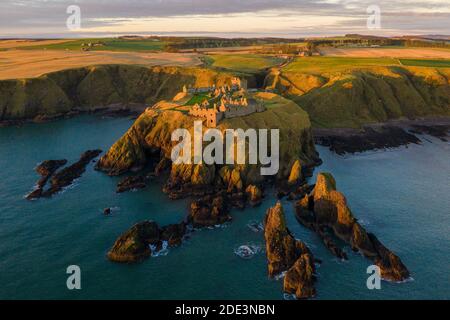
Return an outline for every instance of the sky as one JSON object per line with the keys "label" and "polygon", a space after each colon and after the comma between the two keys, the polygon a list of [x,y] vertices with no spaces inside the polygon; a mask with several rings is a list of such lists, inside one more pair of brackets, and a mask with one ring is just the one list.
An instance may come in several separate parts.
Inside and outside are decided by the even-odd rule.
{"label": "sky", "polygon": [[[190,35],[236,37],[258,37],[269,36],[290,37],[329,36],[353,33],[386,36],[430,34],[450,35],[450,0],[286,0],[124,0],[32,0],[26,1],[0,0],[0,38],[25,37],[35,38],[104,36],[130,34],[155,35]],[[74,4],[80,8],[80,28],[72,30],[67,27],[67,8]],[[372,29],[367,28],[368,8],[371,4],[378,6],[381,11],[380,28]]]}

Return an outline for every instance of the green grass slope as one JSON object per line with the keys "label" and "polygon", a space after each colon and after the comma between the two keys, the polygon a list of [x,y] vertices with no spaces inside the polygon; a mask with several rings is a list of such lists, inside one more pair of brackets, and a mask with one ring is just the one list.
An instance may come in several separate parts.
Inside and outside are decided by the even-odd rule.
{"label": "green grass slope", "polygon": [[184,85],[201,86],[221,85],[228,82],[233,75],[208,69],[172,67],[157,67],[149,68],[126,65],[102,65],[61,71],[44,75],[38,78],[0,81],[0,121],[31,119],[38,116],[51,117],[61,115],[73,110],[80,111],[91,111],[97,109],[119,104],[125,106],[132,104],[152,104],[160,100],[171,98],[182,89]]}
{"label": "green grass slope", "polygon": [[358,128],[367,123],[382,122],[392,119],[407,118],[411,119],[432,116],[450,116],[450,68],[410,67],[401,66],[392,59],[329,58],[325,57],[300,58],[280,71],[275,70],[266,79],[266,84],[296,102],[307,111],[314,126],[319,127],[345,127]]}
{"label": "green grass slope", "polygon": [[267,55],[251,54],[219,54],[215,55],[210,55],[205,58],[207,62],[210,67],[229,70],[237,72],[249,73],[253,73],[281,64],[284,60],[276,57]]}

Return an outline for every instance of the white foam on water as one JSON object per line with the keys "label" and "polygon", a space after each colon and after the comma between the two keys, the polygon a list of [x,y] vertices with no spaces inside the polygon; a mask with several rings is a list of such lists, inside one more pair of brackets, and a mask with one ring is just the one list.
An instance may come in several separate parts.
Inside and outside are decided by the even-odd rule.
{"label": "white foam on water", "polygon": [[262,223],[258,221],[254,220],[252,220],[248,222],[247,227],[254,232],[257,233],[264,231],[264,227]]}
{"label": "white foam on water", "polygon": [[252,258],[261,251],[261,247],[257,245],[251,244],[246,244],[240,246],[234,250],[234,253],[240,257],[244,259],[250,259]]}
{"label": "white foam on water", "polygon": [[369,221],[365,219],[358,219],[358,223],[359,222],[361,226],[369,226],[371,224],[370,221]]}
{"label": "white foam on water", "polygon": [[283,295],[283,299],[286,300],[290,301],[295,300],[297,300],[295,295],[293,294],[284,293]]}
{"label": "white foam on water", "polygon": [[387,282],[397,284],[401,284],[415,281],[413,277],[410,277],[402,281],[394,281],[387,279],[382,278],[382,280]]}
{"label": "white foam on water", "polygon": [[275,280],[280,280],[284,278],[287,272],[288,271],[283,271],[285,272],[282,272],[274,277]]}
{"label": "white foam on water", "polygon": [[155,245],[151,245],[149,246],[151,250],[152,254],[150,255],[153,257],[167,256],[169,252],[168,245],[168,241],[162,241],[161,249],[158,252],[157,250],[157,246]]}

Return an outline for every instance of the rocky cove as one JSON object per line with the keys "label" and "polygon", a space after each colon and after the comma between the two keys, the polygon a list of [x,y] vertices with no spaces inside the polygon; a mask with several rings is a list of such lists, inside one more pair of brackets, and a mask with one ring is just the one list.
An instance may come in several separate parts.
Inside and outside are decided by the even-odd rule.
{"label": "rocky cove", "polygon": [[[229,210],[233,207],[243,209],[249,204],[257,205],[261,202],[265,187],[271,184],[276,186],[279,199],[287,196],[290,201],[297,200],[296,207],[299,222],[317,232],[328,249],[340,259],[347,259],[346,253],[334,243],[333,237],[337,237],[351,244],[353,250],[361,252],[373,261],[380,269],[381,276],[386,280],[399,281],[407,280],[410,275],[408,270],[397,256],[388,249],[372,234],[366,232],[352,215],[344,196],[336,190],[336,182],[330,174],[319,174],[316,185],[310,187],[306,182],[307,176],[320,161],[312,143],[311,127],[303,120],[305,127],[286,126],[287,119],[266,115],[268,111],[253,115],[257,119],[251,119],[251,123],[258,123],[258,117],[283,120],[275,127],[281,127],[281,171],[276,176],[268,179],[261,175],[257,165],[177,164],[171,162],[170,154],[174,144],[170,137],[173,129],[182,128],[193,131],[194,119],[179,112],[163,110],[157,104],[142,114],[124,136],[123,135],[99,161],[96,168],[112,175],[119,175],[130,171],[150,170],[152,176],[158,176],[165,180],[163,190],[172,199],[192,198],[186,219],[177,224],[160,228],[154,221],[139,222],[119,237],[108,254],[109,259],[116,262],[135,263],[149,257],[163,248],[181,245],[189,226],[195,228],[216,227],[232,220]],[[275,207],[268,209],[264,222],[264,228],[269,277],[276,277],[285,272],[283,291],[300,299],[316,296],[315,284],[317,277],[315,267],[316,260],[311,251],[304,243],[294,238],[286,226],[282,205],[279,201]],[[300,148],[295,148],[285,142],[286,137],[295,138]],[[221,124],[220,129],[235,128],[236,123],[226,121]],[[289,101],[275,108],[279,112],[289,108]],[[244,125],[247,117],[243,117],[239,123]],[[335,232],[331,235],[328,228]]]}
{"label": "rocky cove", "polygon": [[[337,193],[335,180],[326,176],[318,183],[326,200],[317,201],[328,203],[321,209],[316,203],[317,188],[306,183],[314,167],[320,164],[320,159],[315,149],[311,127],[307,114],[290,101],[274,94],[265,99],[279,101],[281,105],[262,114],[226,121],[220,126],[222,130],[237,127],[245,128],[255,124],[264,127],[281,128],[281,164],[279,174],[273,179],[266,180],[258,174],[258,166],[231,166],[175,165],[170,162],[169,155],[173,145],[170,140],[170,134],[175,127],[192,128],[191,120],[181,113],[160,108],[158,104],[142,113],[131,127],[110,149],[100,160],[96,167],[112,176],[139,173],[160,179],[164,191],[172,200],[194,199],[189,205],[185,220],[172,224],[160,225],[152,221],[139,222],[119,237],[108,254],[109,259],[120,262],[138,262],[161,250],[164,242],[173,247],[180,246],[190,224],[195,228],[210,227],[229,222],[232,218],[231,210],[260,204],[264,196],[269,197],[270,186],[274,186],[277,197],[296,201],[296,217],[301,223],[315,232],[331,252],[340,258],[344,258],[343,251],[339,247],[339,239],[348,242],[354,250],[360,251],[382,268],[386,279],[400,281],[409,277],[409,272],[397,256],[381,244],[375,236],[367,232],[357,223],[345,203],[345,198]],[[276,271],[286,272],[282,290],[299,298],[313,297],[318,293],[314,289],[317,279],[315,263],[321,259],[314,259],[314,253],[305,243],[297,241],[283,223],[274,224],[272,233],[280,235],[284,243],[292,243],[286,247],[276,245],[277,240],[268,235],[272,219],[282,221],[283,210],[279,204],[267,211],[265,235],[266,247],[275,244],[273,257],[270,249],[265,249],[269,262],[269,276],[275,276],[277,272],[271,272],[272,259],[284,261]],[[54,162],[55,166],[48,166],[41,181],[46,180],[57,171],[53,168],[63,162]],[[288,256],[276,256],[279,250]]]}
{"label": "rocky cove", "polygon": [[[123,177],[110,177],[94,170],[92,165],[87,166],[86,171],[73,187],[55,197],[30,202],[21,199],[37,178],[31,169],[42,159],[66,158],[69,164],[76,162],[85,150],[99,148],[106,150],[133,124],[127,119],[102,119],[95,116],[82,116],[77,118],[44,124],[1,128],[0,147],[9,153],[2,153],[1,163],[10,163],[9,154],[19,160],[8,172],[1,173],[4,184],[0,185],[5,230],[2,236],[21,240],[13,243],[6,238],[2,238],[1,252],[6,255],[9,249],[25,254],[1,261],[9,281],[0,291],[1,296],[32,297],[43,293],[50,298],[69,298],[68,290],[61,290],[57,276],[65,273],[65,265],[76,263],[81,266],[85,285],[80,295],[86,298],[122,297],[167,299],[188,297],[243,298],[282,298],[283,281],[268,280],[267,260],[264,251],[265,241],[259,225],[263,221],[266,211],[277,203],[277,189],[266,188],[261,204],[255,207],[249,206],[243,211],[231,208],[228,214],[233,220],[219,228],[198,228],[193,232],[188,229],[181,244],[165,250],[150,246],[161,251],[144,262],[132,266],[110,263],[106,255],[120,235],[137,223],[150,220],[156,222],[160,231],[166,226],[177,225],[186,218],[189,202],[184,199],[173,201],[160,193],[165,180],[158,184],[159,178],[147,177],[147,187],[136,192],[116,194],[116,186]],[[307,184],[313,187],[318,171],[330,171],[336,179],[338,190],[343,192],[360,225],[368,232],[372,232],[403,261],[415,280],[399,285],[382,282],[382,290],[369,291],[365,287],[367,266],[373,261],[353,252],[350,247],[330,233],[335,244],[348,255],[347,263],[335,257],[315,232],[301,225],[296,219],[294,205],[301,199],[291,202],[286,195],[281,201],[286,225],[293,237],[302,241],[321,264],[316,264],[314,285],[317,299],[335,298],[338,291],[340,297],[372,299],[384,298],[445,297],[448,293],[443,285],[446,273],[438,268],[441,260],[447,252],[428,236],[431,232],[441,241],[447,237],[440,226],[446,223],[446,201],[426,202],[429,192],[416,192],[420,190],[431,190],[441,199],[445,199],[446,185],[440,172],[445,169],[445,144],[431,137],[433,144],[424,141],[422,146],[357,156],[337,157],[324,148],[316,147],[324,162]],[[258,252],[251,259],[241,259],[233,253],[242,245],[246,245]],[[33,261],[41,261],[35,265],[40,275],[52,280],[43,283],[37,278],[31,283],[33,276],[25,266]],[[213,281],[225,284],[220,292],[212,292],[207,284]],[[26,293],[14,293],[11,286],[26,284],[30,287]],[[68,152],[67,141],[76,140],[78,144]],[[111,215],[103,216],[104,207],[111,207]],[[428,278],[424,269],[436,274],[436,278]],[[58,255],[46,259],[50,251]],[[427,169],[429,163],[433,163],[434,170]],[[18,174],[25,171],[30,174],[26,175]],[[23,148],[25,142],[29,143],[27,148]]]}

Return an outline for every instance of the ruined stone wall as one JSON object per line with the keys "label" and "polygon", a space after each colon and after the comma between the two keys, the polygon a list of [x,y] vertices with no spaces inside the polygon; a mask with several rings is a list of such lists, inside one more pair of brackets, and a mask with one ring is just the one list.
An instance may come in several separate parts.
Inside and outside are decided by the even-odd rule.
{"label": "ruined stone wall", "polygon": [[244,116],[257,112],[261,112],[265,111],[265,110],[264,106],[253,100],[250,100],[247,106],[229,106],[227,107],[227,111],[225,113],[225,118],[232,118],[237,117]]}

